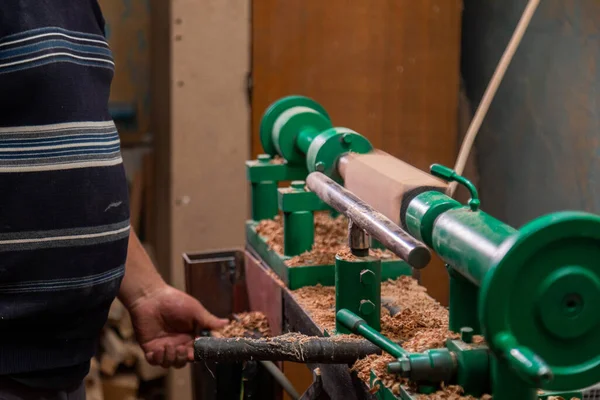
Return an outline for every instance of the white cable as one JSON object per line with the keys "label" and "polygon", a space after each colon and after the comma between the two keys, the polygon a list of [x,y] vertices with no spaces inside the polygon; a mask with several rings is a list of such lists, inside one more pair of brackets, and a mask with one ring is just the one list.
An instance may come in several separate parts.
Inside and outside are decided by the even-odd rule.
{"label": "white cable", "polygon": [[[454,169],[458,175],[462,175],[471,151],[474,142],[499,86],[525,33],[536,10],[541,0],[529,0],[529,1],[506,49],[490,81],[464,138],[462,143]],[[457,182],[452,182],[448,187],[447,194],[452,198],[457,186]]]}

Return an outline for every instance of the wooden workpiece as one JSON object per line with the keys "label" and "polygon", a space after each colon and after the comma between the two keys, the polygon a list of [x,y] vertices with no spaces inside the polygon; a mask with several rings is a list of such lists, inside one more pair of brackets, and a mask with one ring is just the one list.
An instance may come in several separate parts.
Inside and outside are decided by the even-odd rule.
{"label": "wooden workpiece", "polygon": [[[353,154],[343,157],[338,167],[343,178],[345,187],[374,208],[400,226],[404,226],[400,220],[401,212],[417,194],[431,190],[438,190],[444,193],[448,185],[424,171],[410,164],[380,150],[377,150],[368,154],[361,155]],[[447,305],[448,297],[448,279],[444,264],[436,255],[432,253],[432,259],[428,266],[421,271],[421,284],[425,286],[431,295],[443,305]]]}
{"label": "wooden workpiece", "polygon": [[407,206],[410,200],[420,193],[431,190],[445,191],[448,184],[411,165],[380,150],[367,154],[353,154],[345,156],[339,170],[344,177],[344,184],[346,188],[397,224],[401,226],[400,216],[401,210]]}

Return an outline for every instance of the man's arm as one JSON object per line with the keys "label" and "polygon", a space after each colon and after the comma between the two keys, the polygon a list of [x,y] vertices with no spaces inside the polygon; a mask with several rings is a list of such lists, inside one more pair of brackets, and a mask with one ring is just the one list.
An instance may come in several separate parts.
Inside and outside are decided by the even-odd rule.
{"label": "man's arm", "polygon": [[125,275],[120,288],[119,298],[124,305],[129,309],[138,300],[148,296],[153,292],[166,285],[166,284],[156,269],[136,234],[132,230],[130,234],[127,257]]}
{"label": "man's arm", "polygon": [[229,321],[218,318],[211,314],[194,298],[166,284],[156,269],[135,233],[131,231],[125,274],[118,297],[130,312],[138,343],[141,345],[149,362],[156,365],[180,367],[193,360],[193,350],[192,345],[195,331],[197,327],[216,329],[225,325]]}

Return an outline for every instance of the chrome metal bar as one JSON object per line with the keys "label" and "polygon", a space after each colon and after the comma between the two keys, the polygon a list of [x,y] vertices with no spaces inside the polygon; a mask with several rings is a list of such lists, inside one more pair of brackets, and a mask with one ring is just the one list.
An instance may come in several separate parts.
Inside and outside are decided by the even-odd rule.
{"label": "chrome metal bar", "polygon": [[374,209],[355,195],[320,172],[312,172],[307,178],[307,186],[312,191],[323,201],[350,219],[355,224],[380,242],[388,249],[415,268],[423,268],[429,263],[431,256],[429,249],[422,243],[418,241],[388,218]]}

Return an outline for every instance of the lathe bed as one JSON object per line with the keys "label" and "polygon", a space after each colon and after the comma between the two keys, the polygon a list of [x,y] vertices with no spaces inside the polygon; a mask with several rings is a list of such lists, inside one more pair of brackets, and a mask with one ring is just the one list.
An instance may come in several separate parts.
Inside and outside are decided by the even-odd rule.
{"label": "lathe bed", "polygon": [[[343,358],[324,359],[320,353],[313,354],[319,368],[305,358],[297,358],[319,372],[302,399],[490,399],[499,400],[592,399],[593,393],[582,389],[600,382],[600,314],[596,311],[600,298],[600,216],[583,212],[565,211],[544,215],[516,229],[482,211],[477,189],[471,182],[445,166],[433,164],[429,174],[375,149],[365,137],[347,128],[333,127],[326,111],[311,99],[294,95],[275,102],[263,115],[260,130],[264,154],[246,163],[247,176],[251,186],[252,217],[246,224],[247,249],[232,254],[187,256],[188,288],[220,317],[247,310],[263,312],[274,336],[288,331],[333,338],[313,341],[335,348],[335,336],[353,334],[361,337],[359,354],[350,365],[335,362]],[[419,270],[428,266],[433,253],[446,264],[450,283],[449,309],[439,306],[418,284]],[[204,391],[220,379],[203,361],[218,360],[218,353],[202,351],[229,342],[207,337],[196,341],[197,379]],[[249,383],[270,379],[254,364],[267,362],[254,355],[229,371],[218,363],[212,366],[231,376],[243,376],[242,393],[248,398]],[[446,195],[448,183],[461,184],[471,195],[466,205]],[[265,383],[254,388],[266,399],[280,395]],[[232,391],[226,379],[217,399]],[[284,386],[279,370],[268,367]],[[279,187],[290,180],[290,187]]]}

